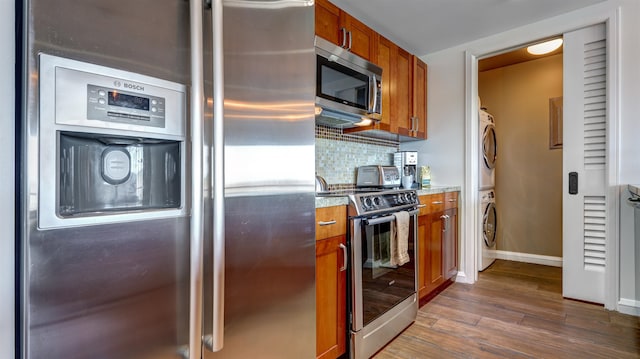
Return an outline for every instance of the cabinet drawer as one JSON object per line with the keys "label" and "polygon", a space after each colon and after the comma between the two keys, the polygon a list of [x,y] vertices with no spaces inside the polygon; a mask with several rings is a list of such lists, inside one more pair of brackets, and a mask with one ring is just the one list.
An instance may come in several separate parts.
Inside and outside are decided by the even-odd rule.
{"label": "cabinet drawer", "polygon": [[347,217],[346,210],[346,206],[331,206],[333,207],[316,208],[316,238],[317,240],[346,234],[346,223]]}
{"label": "cabinet drawer", "polygon": [[458,192],[446,192],[445,195],[444,199],[445,205],[445,209],[456,208],[458,207]]}
{"label": "cabinet drawer", "polygon": [[419,215],[434,213],[439,211],[443,211],[445,207],[444,204],[445,198],[443,192],[438,194],[434,194],[422,196],[419,196],[420,204],[425,206],[421,207]]}

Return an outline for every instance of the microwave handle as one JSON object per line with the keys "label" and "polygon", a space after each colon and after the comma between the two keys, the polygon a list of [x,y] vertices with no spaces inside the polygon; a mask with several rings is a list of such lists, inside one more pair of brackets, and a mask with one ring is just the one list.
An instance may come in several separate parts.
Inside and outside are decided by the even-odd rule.
{"label": "microwave handle", "polygon": [[372,82],[370,82],[370,106],[371,104],[369,111],[370,113],[374,113],[376,109],[377,105],[378,97],[377,93],[378,83],[376,75],[372,75]]}

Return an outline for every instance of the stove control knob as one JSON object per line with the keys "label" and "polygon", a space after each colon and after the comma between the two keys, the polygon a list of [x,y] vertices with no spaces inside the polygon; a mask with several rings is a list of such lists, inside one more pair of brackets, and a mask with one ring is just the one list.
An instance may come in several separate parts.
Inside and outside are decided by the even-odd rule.
{"label": "stove control knob", "polygon": [[382,202],[380,197],[377,196],[373,198],[373,202],[375,206],[380,206]]}
{"label": "stove control knob", "polygon": [[370,207],[372,206],[372,202],[371,197],[365,197],[363,200],[364,206],[366,207]]}

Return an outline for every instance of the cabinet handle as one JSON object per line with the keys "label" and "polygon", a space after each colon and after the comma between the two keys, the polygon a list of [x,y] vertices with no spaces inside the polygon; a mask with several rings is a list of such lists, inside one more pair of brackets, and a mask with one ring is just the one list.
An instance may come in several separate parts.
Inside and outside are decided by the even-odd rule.
{"label": "cabinet handle", "polygon": [[456,202],[456,199],[450,199],[447,201],[452,202]]}
{"label": "cabinet handle", "polygon": [[432,204],[438,205],[443,204],[443,201],[433,201]]}
{"label": "cabinet handle", "polygon": [[320,221],[317,223],[321,226],[324,226],[336,224],[338,222],[335,220],[332,220],[328,221]]}
{"label": "cabinet handle", "polygon": [[440,218],[441,219],[443,220],[443,227],[442,232],[446,232],[447,230],[447,220],[446,222],[447,216],[445,215],[441,215]]}
{"label": "cabinet handle", "polygon": [[347,249],[345,245],[341,243],[339,244],[339,248],[341,248],[343,252],[343,264],[341,268],[340,269],[341,272],[346,270],[347,266]]}
{"label": "cabinet handle", "polygon": [[426,204],[421,204],[417,205],[417,208],[422,208],[426,207]]}
{"label": "cabinet handle", "polygon": [[340,30],[342,34],[342,43],[339,47],[346,48],[347,38],[347,32],[346,28],[342,27],[341,26]]}
{"label": "cabinet handle", "polygon": [[352,32],[350,31],[348,31],[349,40],[349,44],[347,48],[348,51],[350,51],[352,47]]}
{"label": "cabinet handle", "polygon": [[419,130],[419,126],[420,120],[419,122],[419,117],[414,117],[415,119],[415,127],[414,131],[416,135]]}

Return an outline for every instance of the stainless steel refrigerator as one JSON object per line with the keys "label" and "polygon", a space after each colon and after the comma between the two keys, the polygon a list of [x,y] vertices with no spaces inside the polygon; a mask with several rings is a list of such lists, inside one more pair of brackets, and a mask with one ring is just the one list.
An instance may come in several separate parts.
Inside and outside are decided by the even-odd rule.
{"label": "stainless steel refrigerator", "polygon": [[314,110],[315,74],[313,0],[214,0],[210,6],[199,1],[171,0],[104,1],[31,0],[23,2],[20,149],[20,286],[19,350],[21,358],[315,358]]}

